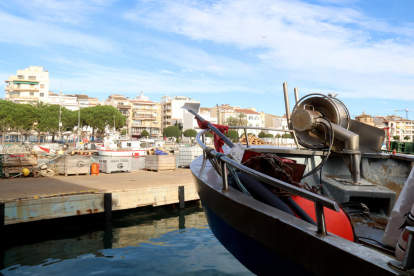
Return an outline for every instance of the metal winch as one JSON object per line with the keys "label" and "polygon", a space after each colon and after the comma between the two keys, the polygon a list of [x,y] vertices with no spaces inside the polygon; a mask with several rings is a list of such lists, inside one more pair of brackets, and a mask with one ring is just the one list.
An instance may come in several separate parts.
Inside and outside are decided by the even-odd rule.
{"label": "metal winch", "polygon": [[306,148],[313,149],[323,149],[329,146],[329,152],[332,151],[342,155],[352,175],[352,182],[356,183],[360,183],[360,173],[361,153],[371,153],[380,151],[385,135],[384,131],[375,127],[350,119],[350,114],[344,103],[331,94],[327,96],[322,94],[308,94],[299,100],[297,87],[295,93],[296,103],[291,114],[290,112],[287,83],[283,84],[285,100],[287,121],[289,129],[294,130],[300,145]]}

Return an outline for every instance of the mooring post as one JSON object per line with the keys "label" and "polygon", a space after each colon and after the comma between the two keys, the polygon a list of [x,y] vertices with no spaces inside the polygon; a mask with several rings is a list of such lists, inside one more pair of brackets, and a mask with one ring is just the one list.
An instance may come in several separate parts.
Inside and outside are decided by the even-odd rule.
{"label": "mooring post", "polygon": [[179,204],[179,208],[180,210],[185,208],[185,203],[184,190],[184,186],[179,186],[178,189]]}
{"label": "mooring post", "polygon": [[106,221],[110,221],[112,218],[112,193],[105,193],[104,196],[104,220]]}

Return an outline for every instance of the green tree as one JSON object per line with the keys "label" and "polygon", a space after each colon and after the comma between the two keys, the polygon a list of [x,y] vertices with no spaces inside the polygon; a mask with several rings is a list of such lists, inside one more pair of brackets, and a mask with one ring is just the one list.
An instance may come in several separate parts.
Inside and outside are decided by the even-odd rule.
{"label": "green tree", "polygon": [[148,131],[144,129],[141,133],[141,136],[144,137],[148,137],[149,135]]}
{"label": "green tree", "polygon": [[394,137],[393,135],[393,139],[396,141],[399,141],[400,140],[400,136],[399,135],[395,135]]}
{"label": "green tree", "polygon": [[226,137],[230,138],[231,141],[236,142],[237,142],[237,141],[239,137],[239,133],[237,131],[233,130],[229,130],[228,133],[224,134],[226,135]]}
{"label": "green tree", "polygon": [[63,132],[70,130],[72,130],[76,123],[74,113],[64,107],[60,107],[59,105],[50,105],[40,109],[40,115],[39,120],[37,126],[38,131],[47,132],[53,135],[52,142],[54,142],[54,136],[58,133],[59,129],[59,113],[61,109],[61,122],[62,126],[60,127],[60,131]]}
{"label": "green tree", "polygon": [[292,135],[290,134],[284,134],[283,133],[282,138],[292,138]]}
{"label": "green tree", "polygon": [[178,138],[182,133],[182,132],[178,127],[174,126],[170,126],[165,128],[164,128],[163,132],[163,136],[166,137],[174,137]]}
{"label": "green tree", "polygon": [[188,129],[186,130],[185,130],[183,134],[184,134],[185,137],[196,137],[197,133],[197,131],[193,129]]}
{"label": "green tree", "polygon": [[40,109],[44,108],[48,106],[49,106],[49,104],[39,100],[38,102],[33,102],[32,105],[37,108]]}
{"label": "green tree", "polygon": [[126,122],[126,117],[122,115],[120,111],[116,108],[112,106],[108,105],[97,105],[99,106],[89,107],[81,109],[81,127],[88,126],[92,128],[92,136],[95,137],[95,131],[97,131],[100,137],[105,131],[105,127],[113,128],[115,122],[115,129],[119,130],[120,129],[125,126]]}
{"label": "green tree", "polygon": [[181,123],[179,123],[176,121],[174,125],[176,127],[180,130],[182,130],[183,127]]}
{"label": "green tree", "polygon": [[207,137],[212,137],[215,135],[210,132],[206,132],[205,135]]}
{"label": "green tree", "polygon": [[126,135],[127,134],[127,130],[126,129],[122,129],[121,131],[121,135]]}
{"label": "green tree", "polygon": [[274,138],[274,135],[272,134],[266,134],[265,137],[268,138]]}
{"label": "green tree", "polygon": [[235,118],[237,123],[237,125],[242,126],[247,126],[248,123],[247,116],[245,113],[238,113]]}
{"label": "green tree", "polygon": [[237,119],[234,117],[228,117],[226,120],[226,122],[224,124],[228,126],[237,126]]}
{"label": "green tree", "polygon": [[276,138],[281,138],[281,135],[278,133],[276,136]]}
{"label": "green tree", "polygon": [[263,138],[267,136],[266,135],[262,130],[258,135],[259,138]]}
{"label": "green tree", "polygon": [[405,137],[404,135],[404,140],[410,140],[410,136],[406,135]]}

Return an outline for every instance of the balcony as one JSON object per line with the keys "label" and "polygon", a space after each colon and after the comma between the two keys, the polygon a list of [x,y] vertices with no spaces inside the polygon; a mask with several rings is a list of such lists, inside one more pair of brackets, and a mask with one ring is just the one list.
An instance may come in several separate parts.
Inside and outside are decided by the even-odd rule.
{"label": "balcony", "polygon": [[117,108],[118,109],[131,109],[131,106],[127,105],[119,105],[118,103]]}
{"label": "balcony", "polygon": [[15,86],[14,87],[9,85],[7,86],[6,86],[5,90],[8,91],[24,91],[35,92],[39,92],[39,88],[23,88]]}
{"label": "balcony", "polygon": [[133,119],[138,120],[145,120],[152,121],[156,119],[156,117],[152,117],[138,116],[134,116]]}
{"label": "balcony", "polygon": [[17,77],[12,77],[9,79],[5,81],[7,82],[14,81],[29,82],[34,82],[39,83],[39,81],[37,80],[21,79]]}

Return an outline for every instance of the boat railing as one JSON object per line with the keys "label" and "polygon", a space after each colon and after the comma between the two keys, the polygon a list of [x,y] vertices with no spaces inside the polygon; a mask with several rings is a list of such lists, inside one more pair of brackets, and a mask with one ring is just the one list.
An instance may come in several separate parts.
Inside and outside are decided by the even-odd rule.
{"label": "boat railing", "polygon": [[[317,232],[322,235],[326,235],[327,231],[326,230],[325,216],[323,206],[339,213],[339,204],[335,201],[326,197],[295,186],[278,179],[272,177],[259,172],[243,165],[224,155],[220,155],[215,149],[205,146],[205,133],[211,130],[207,129],[198,133],[196,137],[197,142],[204,152],[204,162],[207,156],[216,158],[216,155],[220,163],[220,169],[216,168],[222,179],[223,190],[229,190],[226,164],[229,165],[238,170],[251,176],[260,181],[307,199],[314,202],[317,225]],[[245,127],[230,127],[231,129],[244,128],[249,129],[253,127]],[[262,129],[264,128],[256,127],[252,129]]]}
{"label": "boat railing", "polygon": [[246,138],[246,145],[248,149],[250,146],[247,137],[248,137],[247,133],[247,129],[262,130],[274,131],[283,132],[287,132],[291,133],[297,147],[298,148],[300,148],[299,145],[295,131],[287,129],[272,128],[262,127],[243,126],[229,126],[229,129],[242,129],[244,130],[244,134]]}

